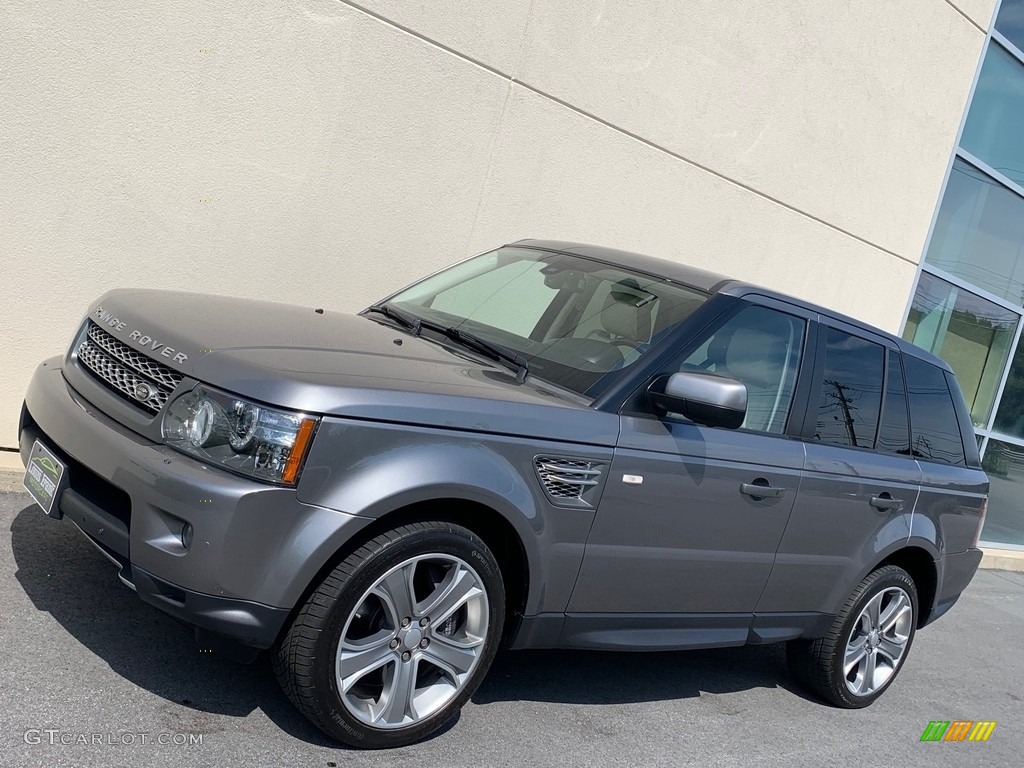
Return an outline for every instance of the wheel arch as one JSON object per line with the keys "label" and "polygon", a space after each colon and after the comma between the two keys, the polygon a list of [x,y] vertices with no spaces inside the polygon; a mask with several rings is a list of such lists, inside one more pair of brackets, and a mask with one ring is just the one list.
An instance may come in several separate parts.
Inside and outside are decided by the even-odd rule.
{"label": "wheel arch", "polygon": [[939,575],[936,564],[931,554],[920,546],[911,545],[896,550],[872,567],[868,574],[887,565],[895,565],[906,571],[914,581],[918,594],[918,614],[916,626],[919,629],[927,624],[934,607],[937,592]]}
{"label": "wheel arch", "polygon": [[527,605],[530,589],[530,558],[521,534],[507,517],[493,507],[477,500],[453,496],[436,496],[397,505],[389,511],[381,513],[356,533],[341,543],[308,581],[281,631],[281,637],[315,589],[334,569],[337,565],[366,542],[383,532],[413,522],[433,521],[448,522],[464,527],[480,537],[498,560],[506,593],[506,610],[503,642],[507,644],[513,640]]}

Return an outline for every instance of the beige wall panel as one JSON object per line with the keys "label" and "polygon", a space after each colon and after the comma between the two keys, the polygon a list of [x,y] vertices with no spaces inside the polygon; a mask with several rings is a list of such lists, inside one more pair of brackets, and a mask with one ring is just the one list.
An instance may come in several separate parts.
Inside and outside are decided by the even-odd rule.
{"label": "beige wall panel", "polygon": [[245,6],[225,1],[161,4],[8,4],[0,30],[0,86],[4,107],[0,136],[0,446],[15,446],[17,414],[32,369],[45,357],[63,351],[88,302],[112,286],[148,286],[216,292],[352,309],[465,253],[508,82],[335,1],[299,3],[266,2]]}
{"label": "beige wall panel", "polygon": [[512,74],[521,49],[531,0],[356,0],[352,4],[366,9],[473,59],[486,64],[506,74]]}
{"label": "beige wall panel", "polygon": [[874,0],[837,3],[808,0],[774,3],[751,0],[698,0],[682,3],[653,3],[648,0],[552,0],[534,6],[518,76],[524,82],[726,176],[916,262],[920,254],[983,44],[983,34],[943,0],[918,0],[881,4]]}
{"label": "beige wall panel", "polygon": [[505,116],[471,248],[477,252],[505,242],[530,237],[575,240],[631,250],[699,266],[800,296],[894,331],[898,329],[916,270],[911,264],[632,139],[518,87]]}

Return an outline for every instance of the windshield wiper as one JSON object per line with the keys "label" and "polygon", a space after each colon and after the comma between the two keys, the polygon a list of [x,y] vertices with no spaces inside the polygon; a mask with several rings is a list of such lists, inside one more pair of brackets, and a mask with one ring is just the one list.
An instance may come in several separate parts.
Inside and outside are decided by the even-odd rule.
{"label": "windshield wiper", "polygon": [[393,320],[403,327],[413,332],[414,336],[419,336],[421,332],[422,322],[419,318],[414,318],[385,304],[376,304],[367,308],[366,312],[372,312],[381,314]]}
{"label": "windshield wiper", "polygon": [[[472,348],[498,361],[508,363],[510,368],[514,368],[517,372],[516,380],[518,384],[523,384],[528,373],[528,362],[520,355],[495,343],[487,341],[471,333],[461,330],[456,327],[444,327],[439,325],[434,329],[440,331],[449,338],[467,347]],[[428,322],[427,327],[432,327],[435,325]]]}
{"label": "windshield wiper", "polygon": [[517,372],[516,382],[520,384],[524,382],[528,372],[528,363],[522,356],[506,348],[453,326],[448,326],[428,320],[420,319],[420,326],[435,331],[460,344],[465,347],[472,349],[494,360],[506,363]]}
{"label": "windshield wiper", "polygon": [[462,345],[485,355],[495,360],[507,363],[517,371],[516,383],[523,384],[528,373],[528,363],[522,356],[501,346],[453,326],[448,326],[408,315],[385,304],[381,303],[368,307],[366,311],[382,314],[410,331],[416,336],[420,336],[423,327],[433,330]]}

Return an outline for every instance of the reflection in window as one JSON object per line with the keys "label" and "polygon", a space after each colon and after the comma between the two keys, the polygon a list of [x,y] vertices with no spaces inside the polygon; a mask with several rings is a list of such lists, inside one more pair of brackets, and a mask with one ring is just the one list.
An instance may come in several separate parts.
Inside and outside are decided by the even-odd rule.
{"label": "reflection in window", "polygon": [[1024,198],[994,180],[958,157],[954,163],[940,207],[926,258],[927,262],[1003,298],[1018,304],[1024,304]]}
{"label": "reflection in window", "polygon": [[884,404],[877,445],[880,450],[910,456],[910,433],[908,419],[908,407],[902,367],[899,354],[889,351]]}
{"label": "reflection in window", "polygon": [[873,448],[879,420],[885,351],[883,347],[830,327],[827,334],[824,378],[820,393],[815,437],[823,442],[840,445]]}
{"label": "reflection in window", "polygon": [[1011,364],[1010,372],[1003,390],[993,427],[998,432],[1018,437],[1024,437],[1024,345],[1019,344]]}
{"label": "reflection in window", "polygon": [[908,355],[904,359],[906,383],[910,408],[913,455],[920,459],[962,466],[966,464],[964,446],[954,405],[945,374],[933,365]]}
{"label": "reflection in window", "polygon": [[1024,447],[996,440],[990,438],[983,459],[983,467],[989,476],[990,486],[988,511],[981,538],[987,542],[1020,545],[1024,545],[1024,508],[1021,504],[1021,488],[1024,483]]}
{"label": "reflection in window", "polygon": [[961,146],[986,163],[1018,184],[1024,184],[1024,143],[1020,140],[1024,132],[1024,65],[1016,59],[997,43],[993,41],[986,55],[961,138]]}
{"label": "reflection in window", "polygon": [[904,331],[904,338],[934,353],[948,362],[955,372],[976,426],[986,426],[1017,323],[1018,315],[927,273],[922,273]]}
{"label": "reflection in window", "polygon": [[1024,0],[1003,0],[994,27],[1020,50],[1024,52]]}

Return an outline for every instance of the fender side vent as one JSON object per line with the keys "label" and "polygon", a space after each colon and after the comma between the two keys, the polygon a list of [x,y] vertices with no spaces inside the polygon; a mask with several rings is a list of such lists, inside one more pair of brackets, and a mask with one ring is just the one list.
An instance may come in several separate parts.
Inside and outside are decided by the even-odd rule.
{"label": "fender side vent", "polygon": [[574,506],[591,506],[587,500],[589,490],[597,488],[602,473],[597,462],[591,460],[559,457],[537,456],[534,461],[537,474],[547,494],[553,503]]}

